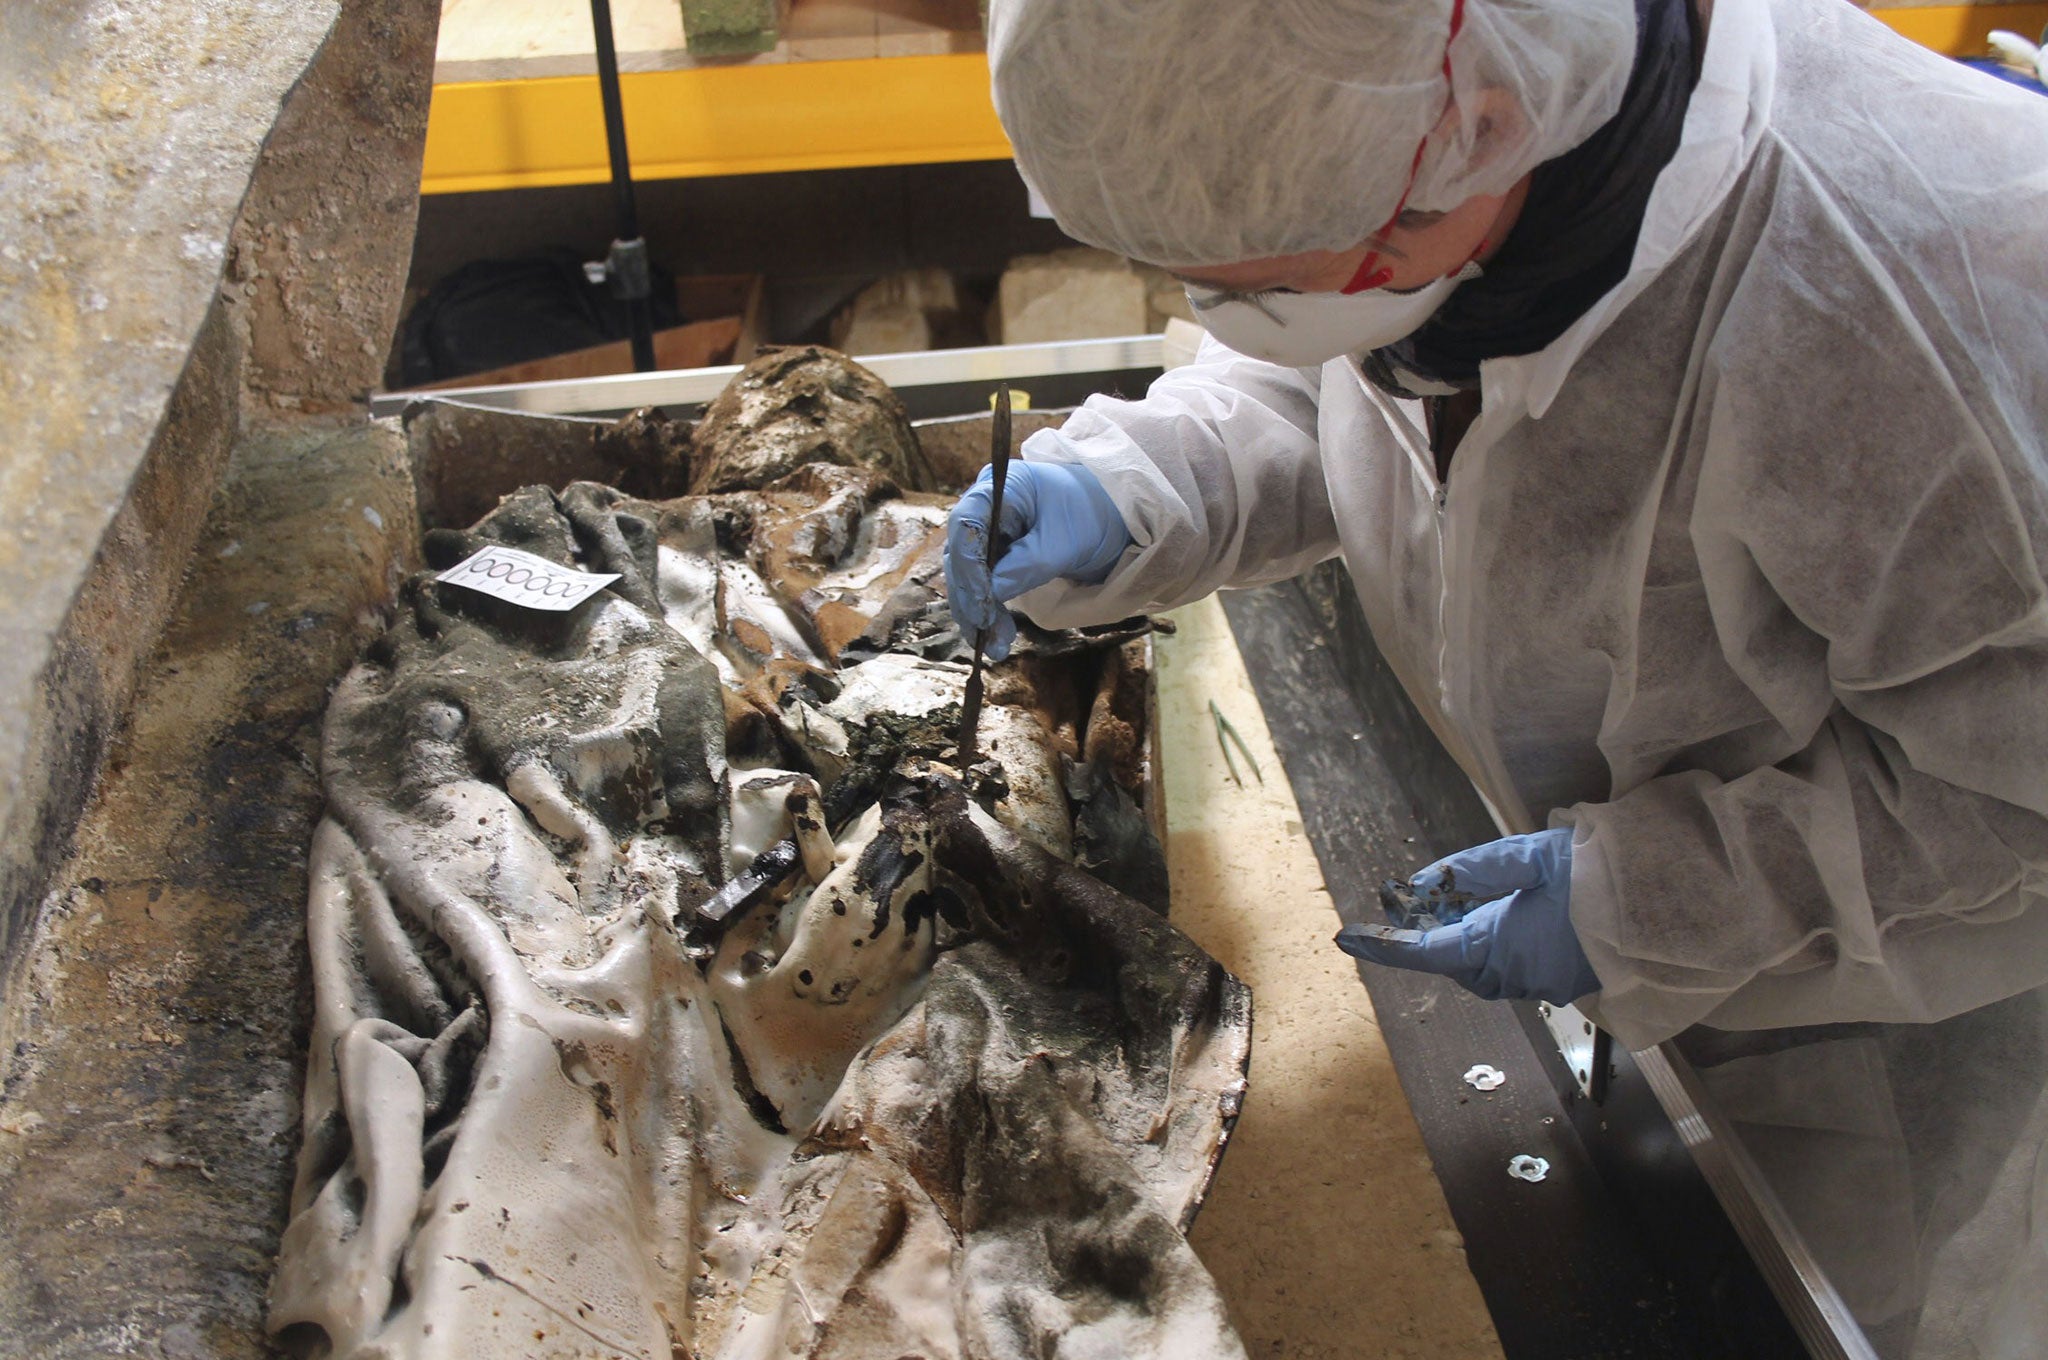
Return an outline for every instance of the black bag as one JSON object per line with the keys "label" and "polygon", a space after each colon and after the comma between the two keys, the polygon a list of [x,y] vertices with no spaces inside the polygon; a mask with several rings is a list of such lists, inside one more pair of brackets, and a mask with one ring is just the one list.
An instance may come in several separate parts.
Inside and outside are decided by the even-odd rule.
{"label": "black bag", "polygon": [[[402,383],[415,386],[629,338],[630,326],[626,304],[612,296],[608,284],[591,284],[583,272],[584,255],[570,249],[558,248],[518,259],[478,261],[459,268],[436,284],[413,308],[402,326]],[[658,330],[681,324],[672,275],[657,266],[652,269],[651,325]]]}

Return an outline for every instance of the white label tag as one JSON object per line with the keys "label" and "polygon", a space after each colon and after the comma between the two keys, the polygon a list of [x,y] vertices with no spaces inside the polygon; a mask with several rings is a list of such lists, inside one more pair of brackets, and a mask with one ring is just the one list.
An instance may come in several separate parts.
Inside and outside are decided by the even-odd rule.
{"label": "white label tag", "polygon": [[568,611],[620,577],[616,574],[587,573],[564,567],[533,554],[503,546],[489,546],[436,576],[438,581],[460,585],[525,607],[550,611]]}

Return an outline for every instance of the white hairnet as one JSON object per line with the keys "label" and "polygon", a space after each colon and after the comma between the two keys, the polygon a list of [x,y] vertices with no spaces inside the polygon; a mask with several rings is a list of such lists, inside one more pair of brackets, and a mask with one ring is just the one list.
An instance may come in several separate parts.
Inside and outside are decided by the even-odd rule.
{"label": "white hairnet", "polygon": [[[1135,258],[1168,266],[1214,265],[1307,251],[1349,249],[1405,207],[1440,212],[1478,194],[1504,192],[1535,167],[1584,141],[1618,109],[1634,59],[1636,19],[1632,0],[1275,0],[1257,4],[1219,4],[1206,0],[990,0],[989,45],[996,105],[1021,167],[1070,236]],[[1491,89],[1512,98],[1489,115],[1482,94]]]}

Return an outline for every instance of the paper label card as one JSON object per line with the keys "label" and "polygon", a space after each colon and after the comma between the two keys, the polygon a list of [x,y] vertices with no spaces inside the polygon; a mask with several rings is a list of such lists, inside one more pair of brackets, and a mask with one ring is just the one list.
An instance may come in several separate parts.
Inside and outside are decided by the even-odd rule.
{"label": "paper label card", "polygon": [[494,545],[485,548],[436,576],[437,581],[463,586],[524,607],[550,611],[569,611],[616,579],[619,574],[587,573],[564,567],[536,555],[508,547]]}

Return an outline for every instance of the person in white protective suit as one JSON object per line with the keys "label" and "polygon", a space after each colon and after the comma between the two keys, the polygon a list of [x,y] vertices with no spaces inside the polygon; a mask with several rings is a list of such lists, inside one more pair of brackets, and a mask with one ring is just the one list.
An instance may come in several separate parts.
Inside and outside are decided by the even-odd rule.
{"label": "person in white protective suit", "polygon": [[1358,0],[991,0],[994,97],[1024,172],[1072,236],[1176,272],[1211,333],[1197,359],[1131,402],[1095,398],[1012,467],[993,573],[987,476],[954,510],[946,561],[954,612],[1007,647],[1014,603],[1047,627],[1097,623],[1291,575],[1341,552],[1380,649],[1513,836],[1423,870],[1421,936],[1350,927],[1339,942],[1365,958],[1448,974],[1483,995],[1577,1000],[1633,1049],[1682,1033],[1882,1355],[2048,1357],[2048,580],[2048,102],[1912,46],[1837,0]]}

